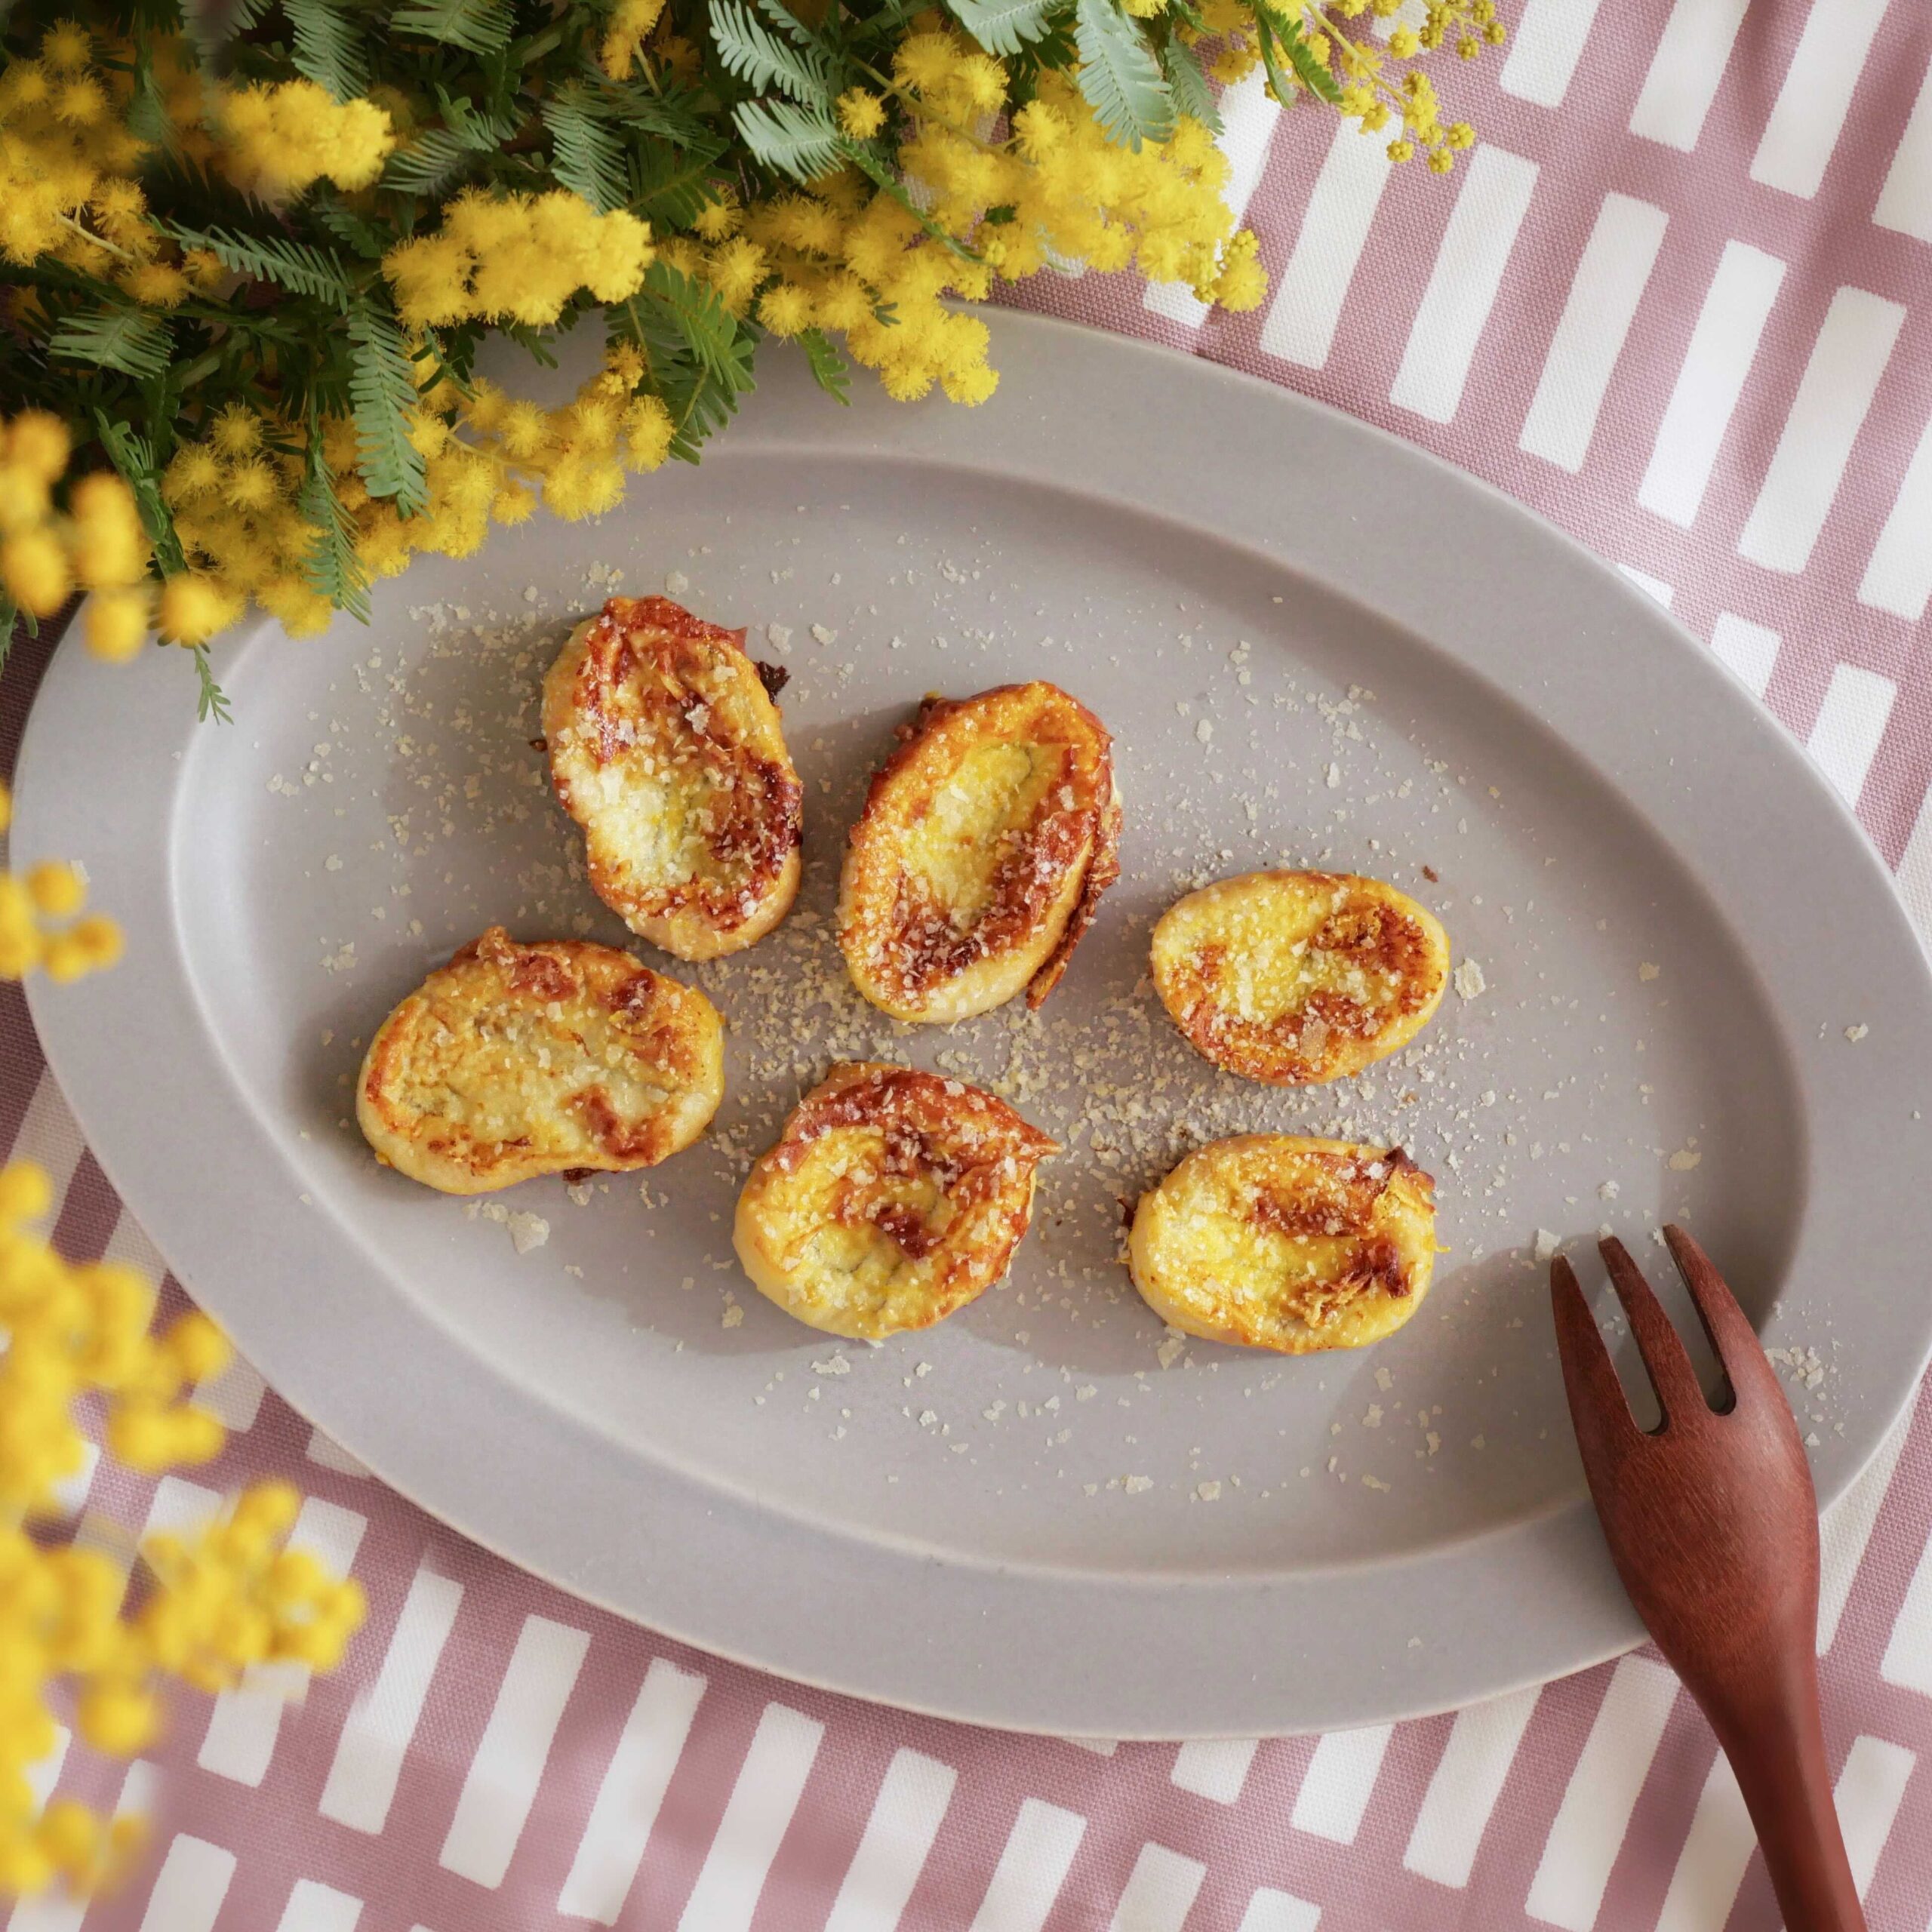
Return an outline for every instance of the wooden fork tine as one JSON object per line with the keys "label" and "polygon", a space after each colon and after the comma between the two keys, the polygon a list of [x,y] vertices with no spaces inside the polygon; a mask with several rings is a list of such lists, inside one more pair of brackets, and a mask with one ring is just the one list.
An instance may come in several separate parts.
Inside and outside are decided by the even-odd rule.
{"label": "wooden fork tine", "polygon": [[1666,1421],[1687,1424],[1700,1413],[1709,1413],[1709,1403],[1679,1335],[1639,1269],[1620,1241],[1611,1236],[1598,1243],[1614,1287],[1628,1316],[1639,1352],[1657,1389]]}
{"label": "wooden fork tine", "polygon": [[1551,1293],[1558,1352],[1567,1398],[1587,1470],[1591,1468],[1595,1450],[1628,1447],[1641,1435],[1605,1343],[1568,1260],[1558,1255],[1551,1263]]}
{"label": "wooden fork tine", "polygon": [[1754,1327],[1724,1279],[1692,1236],[1681,1226],[1667,1223],[1663,1230],[1666,1242],[1697,1310],[1708,1337],[1730,1383],[1734,1397],[1741,1395],[1744,1387],[1759,1383],[1777,1387],[1777,1379],[1765,1357]]}

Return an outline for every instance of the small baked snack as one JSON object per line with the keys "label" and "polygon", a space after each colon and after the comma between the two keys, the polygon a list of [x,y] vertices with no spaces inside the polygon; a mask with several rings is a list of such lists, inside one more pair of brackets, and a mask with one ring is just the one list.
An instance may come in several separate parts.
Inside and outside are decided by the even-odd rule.
{"label": "small baked snack", "polygon": [[703,1133],[723,1096],[722,1023],[703,994],[652,971],[625,952],[580,940],[522,945],[494,926],[430,976],[385,1019],[368,1049],[358,1086],[358,1121],[380,1162],[447,1194],[472,1195],[574,1168],[623,1171],[651,1167],[689,1145]]}
{"label": "small baked snack", "polygon": [[1085,706],[1049,682],[1000,686],[961,701],[928,698],[901,746],[878,771],[851,837],[841,881],[839,940],[855,986],[872,1004],[898,1019],[946,1024],[989,1011],[1026,988],[1029,1007],[1037,1008],[1057,983],[1106,890],[1117,878],[1121,815],[1108,731]]}
{"label": "small baked snack", "polygon": [[1273,870],[1222,880],[1178,900],[1155,926],[1151,946],[1152,975],[1162,1003],[1192,1045],[1226,1070],[1268,1084],[1314,1084],[1354,1073],[1407,1044],[1437,1009],[1449,976],[1448,937],[1432,914],[1390,884],[1353,875]]}
{"label": "small baked snack", "polygon": [[907,1067],[847,1062],[803,1099],[787,1121],[780,1140],[756,1162],[739,1199],[734,1242],[748,1276],[761,1293],[804,1323],[835,1334],[870,1340],[934,1324],[972,1300],[1003,1275],[1029,1223],[1037,1163],[1058,1147],[998,1098],[955,1079]]}
{"label": "small baked snack", "polygon": [[1150,1307],[1172,1327],[1206,1339],[1292,1354],[1362,1346],[1392,1333],[1413,1315],[1429,1287],[1435,1253],[1434,1182],[1401,1152],[1292,1136],[1258,1134],[1218,1140],[1189,1155],[1138,1202],[1130,1235],[1130,1266],[1134,1285]]}
{"label": "small baked snack", "polygon": [[703,961],[748,947],[778,924],[796,897],[800,875],[803,792],[782,735],[779,712],[743,644],[744,633],[708,623],[664,597],[614,598],[577,628],[545,678],[542,718],[553,783],[560,802],[584,831],[592,888],[639,935],[683,960]]}

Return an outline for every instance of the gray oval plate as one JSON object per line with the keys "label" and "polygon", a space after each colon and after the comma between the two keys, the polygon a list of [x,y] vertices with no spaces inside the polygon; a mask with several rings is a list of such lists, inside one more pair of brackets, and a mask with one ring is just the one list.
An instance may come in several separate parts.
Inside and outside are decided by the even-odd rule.
{"label": "gray oval plate", "polygon": [[[196,728],[185,666],[162,651],[111,670],[66,648],[46,677],[20,760],[16,853],[77,854],[131,937],[119,971],[32,998],[49,1058],[108,1174],[192,1291],[288,1398],[402,1491],[483,1543],[573,1590],[712,1650],[840,1689],[992,1724],[1115,1735],[1248,1734],[1361,1722],[1459,1703],[1601,1659],[1639,1634],[1603,1555],[1568,1435],[1534,1247],[1614,1227],[1662,1274],[1648,1232],[1667,1214],[1697,1229],[1786,1358],[1827,1502],[1875,1447],[1927,1355],[1932,1307],[1900,1269],[1932,1250],[1919,1089],[1932,1055],[1932,987],[1878,859],[1801,752],[1724,671],[1645,597],[1515,506],[1402,445],[1287,393],[1118,339],[1011,316],[997,324],[1003,392],[989,409],[829,404],[788,355],[702,469],[660,473],[598,527],[540,522],[377,588],[373,623],[292,643],[263,625],[221,654],[235,723]],[[731,1023],[730,1097],[710,1140],[646,1177],[530,1183],[493,1206],[443,1199],[376,1168],[348,1118],[361,1044],[390,1004],[482,926],[623,938],[586,888],[535,749],[537,679],[574,617],[601,598],[666,588],[788,666],[787,729],[808,788],[809,878],[797,913],[750,955],[694,971]],[[1054,998],[940,1033],[884,1021],[851,995],[826,925],[841,842],[865,777],[919,697],[1039,675],[1065,684],[1113,728],[1128,814],[1124,876]],[[869,1349],[814,1335],[752,1294],[730,1257],[729,1211],[743,1168],[831,1057],[880,1053],[990,1081],[1063,1142],[1012,1278],[941,1330]],[[1198,1140],[1266,1126],[1402,1142],[1439,1177],[1444,1254],[1432,1297],[1401,1335],[1363,1354],[1284,1361],[1166,1336],[1118,1265],[1121,1205]],[[1282,862],[1380,874],[1434,904],[1455,940],[1460,988],[1415,1046],[1353,1083],[1281,1093],[1221,1077],[1179,1041],[1144,981],[1148,924],[1189,882]]]}

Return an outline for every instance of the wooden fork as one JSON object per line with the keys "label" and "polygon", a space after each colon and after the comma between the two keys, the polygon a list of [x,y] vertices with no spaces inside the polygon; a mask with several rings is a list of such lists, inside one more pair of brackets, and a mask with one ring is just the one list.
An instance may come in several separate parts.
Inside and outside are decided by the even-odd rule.
{"label": "wooden fork", "polygon": [[1589,1487],[1619,1574],[1643,1623],[1707,1716],[1737,1777],[1789,1932],[1864,1932],[1865,1921],[1835,1810],[1821,1723],[1815,1662],[1820,1550],[1816,1495],[1795,1417],[1749,1320],[1697,1243],[1674,1225],[1664,1236],[1724,1371],[1729,1388],[1714,1409],[1669,1319],[1622,1243],[1606,1238],[1599,1247],[1663,1407],[1662,1423],[1647,1433],[1635,1423],[1604,1340],[1567,1260],[1552,1263],[1551,1291],[1565,1387]]}

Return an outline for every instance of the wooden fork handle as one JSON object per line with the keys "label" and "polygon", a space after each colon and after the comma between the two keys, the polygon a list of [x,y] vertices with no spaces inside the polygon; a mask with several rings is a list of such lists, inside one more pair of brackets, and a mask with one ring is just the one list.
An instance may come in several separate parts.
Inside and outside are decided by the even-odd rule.
{"label": "wooden fork handle", "polygon": [[1820,1713],[1815,1661],[1807,1643],[1800,1655],[1771,1660],[1745,1694],[1706,1709],[1733,1768],[1759,1841],[1787,1932],[1866,1932],[1866,1924],[1836,1814]]}

